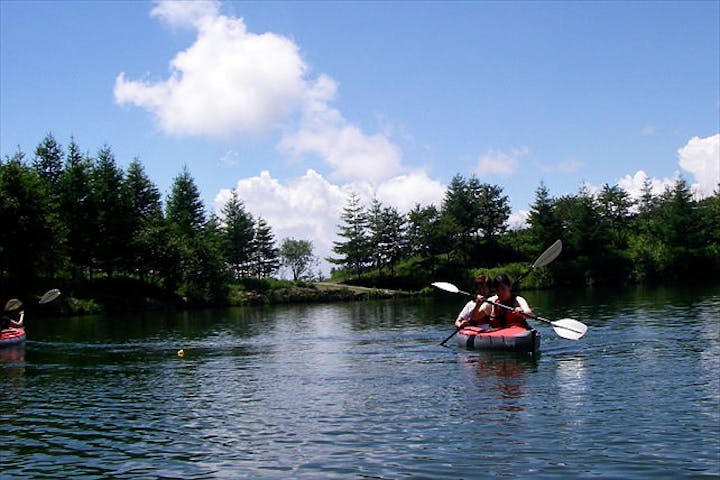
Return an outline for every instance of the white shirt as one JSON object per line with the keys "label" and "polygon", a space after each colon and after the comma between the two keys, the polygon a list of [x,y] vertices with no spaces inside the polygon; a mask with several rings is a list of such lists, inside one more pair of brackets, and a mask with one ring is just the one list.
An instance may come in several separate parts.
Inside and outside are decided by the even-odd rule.
{"label": "white shirt", "polygon": [[[473,312],[476,306],[475,300],[470,300],[464,307],[458,316],[458,319],[465,321],[470,319]],[[489,318],[491,311],[492,305],[483,301],[483,305],[478,309],[485,313]],[[497,301],[497,295],[493,295],[486,300],[493,301]],[[478,326],[481,328],[489,328],[489,324],[484,324]]]}

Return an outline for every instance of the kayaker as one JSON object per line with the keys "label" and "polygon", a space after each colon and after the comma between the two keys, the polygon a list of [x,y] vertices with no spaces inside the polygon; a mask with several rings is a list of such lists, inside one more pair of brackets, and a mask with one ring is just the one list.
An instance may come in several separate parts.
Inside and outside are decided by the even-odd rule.
{"label": "kayaker", "polygon": [[525,317],[522,313],[530,314],[532,311],[526,300],[521,296],[513,294],[512,289],[512,283],[509,277],[503,273],[494,278],[494,283],[497,295],[488,300],[513,308],[515,311],[509,311],[503,308],[489,304],[489,324],[491,328],[503,328],[511,326],[520,326],[527,329],[530,329]]}
{"label": "kayaker", "polygon": [[458,328],[463,328],[469,325],[476,325],[482,328],[490,328],[487,320],[490,314],[489,304],[484,303],[484,300],[488,298],[491,294],[493,283],[487,275],[477,275],[474,280],[476,295],[475,299],[468,302],[457,317],[454,325]]}
{"label": "kayaker", "polygon": [[6,311],[0,318],[0,330],[5,330],[12,327],[15,328],[19,328],[23,327],[24,311],[19,311],[19,320],[13,320]]}

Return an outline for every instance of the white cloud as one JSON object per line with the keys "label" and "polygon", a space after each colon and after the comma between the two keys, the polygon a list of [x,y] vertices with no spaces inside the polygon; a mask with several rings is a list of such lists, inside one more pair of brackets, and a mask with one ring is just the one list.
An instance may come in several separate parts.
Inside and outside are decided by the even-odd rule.
{"label": "white cloud", "polygon": [[[374,188],[367,182],[356,182],[339,185],[330,182],[315,170],[309,170],[302,176],[281,182],[265,170],[258,176],[238,180],[235,189],[250,213],[264,218],[271,226],[278,242],[287,237],[313,241],[315,254],[322,259],[332,255],[332,242],[338,240],[337,233],[341,213],[351,192],[356,192],[367,206],[374,195],[385,205],[392,205],[405,213],[417,203],[424,205],[440,202],[444,193],[444,186],[419,172],[392,178]],[[232,194],[232,190],[224,189],[218,192],[215,198],[215,209],[219,213]],[[321,260],[321,266],[327,274],[330,265]]]}
{"label": "white cloud", "polygon": [[651,125],[646,125],[642,128],[641,132],[643,136],[652,136],[654,135],[656,130],[655,126]]}
{"label": "white cloud", "polygon": [[114,92],[118,104],[132,104],[146,109],[153,113],[165,133],[180,135],[197,135],[213,137],[227,137],[238,134],[258,134],[276,126],[288,117],[300,102],[305,90],[303,76],[307,68],[300,57],[297,46],[287,38],[270,33],[259,35],[248,32],[242,19],[216,15],[197,23],[198,36],[194,44],[184,51],[178,53],[170,64],[171,75],[166,81],[150,82],[127,80],[123,72],[116,77]]}
{"label": "white cloud", "polygon": [[720,133],[718,134],[704,138],[694,137],[689,140],[687,144],[678,150],[679,166],[689,172],[694,176],[695,182],[692,188],[702,197],[706,197],[711,196],[718,187],[720,180]]}
{"label": "white cloud", "polygon": [[510,230],[519,230],[524,228],[528,226],[529,210],[518,210],[518,211],[512,212],[509,218],[508,222]]}
{"label": "white cloud", "polygon": [[201,0],[169,1],[157,1],[155,6],[151,12],[151,16],[159,18],[168,25],[174,27],[193,27],[197,25],[207,18],[212,18],[217,16],[219,11],[219,2],[212,0]]}
{"label": "white cloud", "polygon": [[637,200],[642,196],[642,192],[646,179],[650,178],[650,183],[652,192],[655,195],[659,195],[664,192],[666,188],[673,185],[675,181],[670,178],[659,179],[657,178],[651,178],[642,169],[632,175],[628,174],[618,180],[617,183],[620,187],[628,193],[632,199]]}
{"label": "white cloud", "polygon": [[514,148],[508,153],[495,150],[489,150],[487,154],[483,156],[479,159],[474,171],[479,177],[496,174],[505,176],[514,174],[517,170],[519,163],[519,159],[529,153],[528,147],[524,146],[519,148]]}
{"label": "white cloud", "polygon": [[440,205],[445,194],[446,186],[439,182],[430,178],[423,172],[415,172],[405,175],[401,175],[390,179],[380,184],[377,190],[377,198],[385,204],[395,206],[400,211],[405,213],[409,211],[418,203],[422,205],[429,205],[431,204]]}
{"label": "white cloud", "polygon": [[350,180],[363,179],[375,181],[390,177],[401,170],[401,150],[383,134],[368,135],[355,126],[348,123],[339,111],[329,106],[328,102],[336,96],[337,83],[326,75],[322,75],[309,90],[304,106],[302,124],[300,130],[285,135],[280,144],[281,149],[296,156],[308,153],[316,154],[325,160],[333,169],[333,177],[342,180]]}
{"label": "white cloud", "polygon": [[341,125],[328,124],[318,128],[306,128],[284,138],[281,146],[296,155],[303,153],[314,153],[323,158],[333,169],[333,178],[348,180],[357,179],[380,180],[396,174],[400,169],[400,150],[384,136],[380,134],[372,135],[366,135],[358,128],[349,124]]}
{"label": "white cloud", "polygon": [[162,131],[168,134],[181,136],[190,135],[229,139],[239,135],[261,135],[281,129],[285,132],[279,146],[282,151],[298,156],[310,154],[319,156],[332,170],[332,177],[338,179],[379,181],[403,171],[400,148],[384,133],[368,134],[345,119],[341,112],[329,105],[337,94],[337,82],[327,75],[320,75],[314,80],[308,78],[309,67],[300,56],[300,48],[293,40],[275,33],[256,34],[249,32],[242,18],[220,15],[218,2],[186,2],[160,1],[153,9],[150,15],[173,27],[192,27],[198,32],[195,42],[171,60],[169,77],[162,81],[129,80],[124,72],[116,76],[114,90],[115,100],[118,104],[131,105],[146,109],[154,115]]}

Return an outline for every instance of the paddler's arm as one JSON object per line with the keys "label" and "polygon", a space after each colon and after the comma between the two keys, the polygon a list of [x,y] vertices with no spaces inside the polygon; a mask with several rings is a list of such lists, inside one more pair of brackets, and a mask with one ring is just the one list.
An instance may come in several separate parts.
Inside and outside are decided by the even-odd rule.
{"label": "paddler's arm", "polygon": [[523,297],[517,295],[516,300],[519,305],[519,306],[514,309],[518,312],[521,313],[531,314],[532,310],[527,302]]}

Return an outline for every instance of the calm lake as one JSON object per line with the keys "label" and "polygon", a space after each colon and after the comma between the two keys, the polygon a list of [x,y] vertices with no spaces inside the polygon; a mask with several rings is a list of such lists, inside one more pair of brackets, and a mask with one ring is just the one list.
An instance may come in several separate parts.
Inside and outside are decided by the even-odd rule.
{"label": "calm lake", "polygon": [[431,299],[144,314],[135,316],[27,319],[28,342],[22,350],[0,350],[0,444],[3,448],[0,476],[4,480],[19,478],[389,478],[717,478],[720,474],[720,287],[594,290],[566,294],[528,291],[525,296],[538,314],[551,319],[573,317],[591,326],[586,337],[577,342],[560,339],[546,324],[536,324],[544,338],[538,358],[462,351],[450,340],[446,349],[437,344],[453,330],[452,322],[466,299],[449,294]]}

